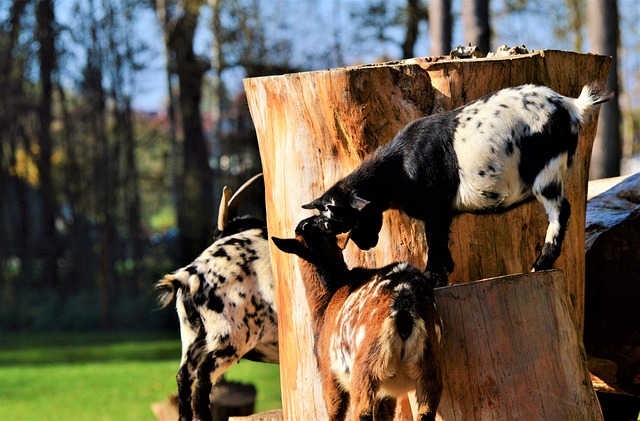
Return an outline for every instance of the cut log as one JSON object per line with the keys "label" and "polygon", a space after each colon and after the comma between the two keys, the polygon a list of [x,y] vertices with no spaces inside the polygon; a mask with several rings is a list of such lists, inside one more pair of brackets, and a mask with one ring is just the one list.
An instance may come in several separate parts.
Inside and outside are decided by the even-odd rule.
{"label": "cut log", "polygon": [[[640,373],[640,198],[640,172],[625,178],[604,192],[590,199],[587,205],[586,244],[585,324],[584,335],[585,345],[589,354],[614,361],[618,367],[617,386],[630,393],[640,395],[640,385],[633,381]],[[590,191],[592,184],[597,188],[606,181],[590,182]]]}
{"label": "cut log", "polygon": [[226,381],[220,382],[213,386],[210,397],[210,405],[213,421],[226,421],[232,416],[244,416],[251,415],[254,411],[257,392],[255,386],[251,384],[245,384],[237,382],[230,382]]}
{"label": "cut log", "polygon": [[436,300],[443,319],[445,359],[445,391],[439,409],[439,420],[529,420],[538,419],[561,420],[602,420],[602,415],[590,379],[580,332],[572,316],[562,271],[545,271],[543,272],[508,276],[437,289]]}
{"label": "cut log", "polygon": [[[222,377],[219,382],[212,387],[210,398],[210,407],[213,421],[226,421],[233,417],[250,416],[253,412],[255,407],[256,395],[256,389],[254,385],[227,381]],[[178,417],[178,402],[177,395],[171,395],[167,401],[155,403],[151,405],[152,410],[158,421],[175,421]]]}
{"label": "cut log", "polygon": [[[468,60],[423,59],[269,77],[246,79],[244,83],[252,116],[257,132],[266,188],[267,225],[270,235],[290,237],[298,222],[312,213],[300,208],[356,167],[377,147],[389,141],[406,124],[422,116],[453,109],[491,92],[507,87],[528,83],[547,85],[561,94],[576,97],[586,83],[605,80],[610,61],[608,57],[553,51],[540,52],[504,58]],[[450,279],[453,284],[512,273],[527,272],[542,246],[547,225],[544,209],[538,202],[531,202],[500,215],[461,215],[453,224],[450,244],[456,268]],[[309,312],[296,260],[271,245],[271,261],[275,279],[279,312],[279,337],[283,407],[285,419],[326,419],[313,347]],[[573,209],[561,256],[555,266],[564,269],[576,319],[581,323],[583,316],[584,246],[584,219],[589,161],[596,124],[595,119],[582,130],[569,181],[568,196]],[[424,268],[426,261],[426,248],[422,224],[396,211],[387,211],[384,216],[384,224],[377,247],[364,253],[352,244],[345,250],[345,257],[351,266],[378,267],[392,262],[405,260]]]}

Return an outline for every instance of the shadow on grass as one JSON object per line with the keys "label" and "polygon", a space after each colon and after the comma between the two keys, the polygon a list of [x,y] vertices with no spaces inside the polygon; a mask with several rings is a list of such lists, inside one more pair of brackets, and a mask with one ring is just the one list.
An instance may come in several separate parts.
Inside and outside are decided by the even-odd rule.
{"label": "shadow on grass", "polygon": [[178,332],[132,332],[89,332],[85,333],[53,332],[40,332],[0,333],[0,366],[32,365],[105,361],[134,361],[171,360],[178,361],[180,357],[180,342]]}

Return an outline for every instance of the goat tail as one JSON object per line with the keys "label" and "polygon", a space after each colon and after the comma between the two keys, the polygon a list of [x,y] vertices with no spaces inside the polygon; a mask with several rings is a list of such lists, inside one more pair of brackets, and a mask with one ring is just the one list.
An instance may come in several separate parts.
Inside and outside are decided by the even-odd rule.
{"label": "goat tail", "polygon": [[174,274],[166,275],[166,276],[155,284],[155,289],[159,291],[158,302],[161,308],[166,308],[172,302],[175,297],[178,290],[185,288],[179,277]]}
{"label": "goat tail", "polygon": [[400,338],[404,343],[411,336],[415,328],[416,307],[415,298],[413,295],[406,290],[402,290],[393,300],[391,317],[392,315],[395,325],[395,331]]}
{"label": "goat tail", "polygon": [[591,115],[597,106],[612,99],[616,94],[613,92],[606,92],[599,82],[592,82],[592,83],[585,85],[582,89],[580,96],[572,101],[574,106],[576,107],[580,124],[584,123]]}
{"label": "goat tail", "polygon": [[397,312],[395,318],[395,324],[396,330],[403,342],[410,336],[413,330],[414,325],[414,321],[412,316],[410,312],[406,309],[402,309]]}

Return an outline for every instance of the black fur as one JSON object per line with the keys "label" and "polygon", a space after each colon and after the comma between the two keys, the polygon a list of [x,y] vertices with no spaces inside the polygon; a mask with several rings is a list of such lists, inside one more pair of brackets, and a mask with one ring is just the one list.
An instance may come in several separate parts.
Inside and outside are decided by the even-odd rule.
{"label": "black fur", "polygon": [[[459,185],[458,166],[453,146],[453,139],[456,126],[455,116],[460,112],[456,110],[446,113],[432,115],[412,122],[396,135],[392,141],[380,148],[356,170],[338,182],[312,204],[322,212],[325,202],[332,199],[339,205],[332,210],[331,218],[339,222],[345,231],[352,227],[351,238],[360,249],[369,249],[378,243],[378,234],[382,226],[382,213],[388,209],[400,209],[410,216],[425,221],[426,234],[430,252],[425,274],[438,285],[446,283],[446,276],[454,267],[448,248],[449,227],[453,217],[452,203]],[[353,194],[371,202],[360,212],[342,204],[349,204]]]}

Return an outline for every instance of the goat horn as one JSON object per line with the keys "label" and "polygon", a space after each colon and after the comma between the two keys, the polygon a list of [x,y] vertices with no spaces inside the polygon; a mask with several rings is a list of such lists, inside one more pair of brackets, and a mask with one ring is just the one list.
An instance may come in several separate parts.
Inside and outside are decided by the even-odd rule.
{"label": "goat horn", "polygon": [[259,173],[254,176],[245,182],[235,193],[230,199],[228,203],[228,213],[232,218],[237,216],[238,212],[239,203],[240,199],[244,193],[252,183],[263,175],[262,173]]}
{"label": "goat horn", "polygon": [[228,220],[228,213],[230,198],[232,193],[231,189],[224,185],[223,189],[219,208],[218,219],[218,229],[221,233],[226,228]]}

